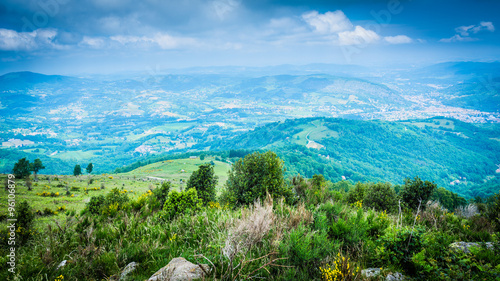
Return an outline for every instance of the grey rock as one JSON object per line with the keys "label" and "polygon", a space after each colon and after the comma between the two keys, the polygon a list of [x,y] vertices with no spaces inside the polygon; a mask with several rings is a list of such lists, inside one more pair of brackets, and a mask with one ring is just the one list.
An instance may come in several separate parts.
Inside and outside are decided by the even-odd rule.
{"label": "grey rock", "polygon": [[[473,247],[479,247],[479,249],[482,245],[482,243],[472,242],[455,242],[451,244],[450,243],[450,248],[454,250],[460,250],[467,254],[470,253],[470,248]],[[492,249],[493,248],[493,244],[490,242],[485,242],[486,246],[488,249]]]}
{"label": "grey rock", "polygon": [[397,272],[396,273],[392,273],[387,275],[386,280],[387,281],[401,281],[405,279],[404,275],[400,274],[402,273]]}
{"label": "grey rock", "polygon": [[127,275],[128,275],[133,271],[134,271],[139,264],[135,262],[131,262],[125,267],[121,273],[119,281],[123,281],[127,280]]}
{"label": "grey rock", "polygon": [[380,274],[381,270],[380,268],[368,268],[361,271],[361,274],[366,277],[374,277]]}
{"label": "grey rock", "polygon": [[148,281],[180,281],[197,280],[201,279],[205,276],[205,272],[209,272],[210,268],[205,264],[197,265],[192,263],[181,257],[172,259],[167,265],[159,270],[148,279]]}

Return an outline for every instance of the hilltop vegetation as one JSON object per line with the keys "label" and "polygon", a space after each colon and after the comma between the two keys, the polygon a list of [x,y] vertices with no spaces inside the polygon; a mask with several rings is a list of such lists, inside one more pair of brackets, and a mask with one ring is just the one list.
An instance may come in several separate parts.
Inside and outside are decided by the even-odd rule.
{"label": "hilltop vegetation", "polygon": [[[206,276],[208,280],[230,280],[250,278],[262,278],[269,280],[383,280],[386,275],[400,272],[412,280],[493,280],[500,276],[500,195],[466,205],[465,201],[454,206],[449,192],[442,190],[438,192],[434,183],[416,178],[407,180],[397,187],[387,183],[360,183],[353,185],[345,181],[334,183],[327,181],[320,174],[307,179],[298,175],[286,181],[283,177],[284,169],[272,163],[281,163],[274,153],[263,154],[255,153],[247,155],[238,166],[233,166],[229,177],[235,182],[259,182],[272,194],[252,193],[252,185],[241,185],[241,195],[259,198],[252,203],[241,201],[233,205],[230,196],[220,196],[216,202],[201,203],[196,189],[181,191],[173,190],[170,183],[150,187],[137,194],[124,192],[129,186],[114,188],[92,196],[81,212],[61,209],[57,222],[48,225],[34,224],[31,218],[33,213],[28,203],[21,203],[18,213],[22,225],[17,235],[23,242],[16,252],[19,262],[16,268],[18,275],[28,280],[74,279],[99,280],[117,278],[124,267],[131,262],[138,262],[141,267],[128,275],[129,280],[145,280],[172,259],[181,256],[195,263],[206,263],[210,269]],[[2,262],[0,276],[7,280],[14,280],[13,276],[7,274],[7,227],[0,229]],[[360,271],[366,268],[380,268],[380,276],[371,279],[364,276]],[[453,246],[456,241],[477,242],[477,246],[464,251]],[[284,190],[292,191],[291,197],[284,199],[281,195]],[[237,191],[229,185],[223,193]],[[251,174],[244,173],[251,168],[256,170]],[[64,259],[65,266],[57,268]],[[442,207],[441,203],[448,204],[448,209]],[[418,192],[425,185],[425,193]],[[110,183],[116,179],[109,176]]]}
{"label": "hilltop vegetation", "polygon": [[348,180],[352,182],[363,181],[388,181],[394,184],[402,182],[404,178],[419,175],[468,198],[477,196],[486,197],[496,193],[500,174],[496,171],[500,162],[500,142],[496,139],[500,132],[500,126],[480,126],[461,122],[457,120],[437,118],[432,119],[395,122],[379,121],[365,121],[325,118],[293,119],[266,125],[229,140],[210,143],[211,147],[222,149],[274,149],[286,163],[288,175],[301,174],[309,178],[318,173],[333,181]]}

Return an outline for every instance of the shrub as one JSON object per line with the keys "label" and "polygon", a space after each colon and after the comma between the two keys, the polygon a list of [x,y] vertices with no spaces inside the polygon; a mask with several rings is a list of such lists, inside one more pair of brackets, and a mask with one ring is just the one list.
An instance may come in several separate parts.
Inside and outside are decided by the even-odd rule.
{"label": "shrub", "polygon": [[209,164],[201,164],[198,169],[192,173],[187,183],[186,189],[195,188],[198,194],[198,196],[202,201],[205,206],[209,202],[215,201],[216,195],[215,189],[217,184],[217,178],[219,177],[215,176],[214,169],[213,165]]}
{"label": "shrub", "polygon": [[326,181],[323,175],[319,174],[315,174],[312,179],[309,180],[309,187],[306,191],[306,195],[307,203],[312,205],[316,205],[321,203],[325,201],[327,193],[326,186]]}
{"label": "shrub", "polygon": [[20,234],[21,245],[29,239],[33,233],[32,229],[35,215],[31,207],[27,201],[22,201],[16,209],[16,216],[17,220],[16,225]]}
{"label": "shrub", "polygon": [[367,208],[373,208],[378,211],[386,211],[391,213],[396,211],[397,207],[397,198],[396,194],[394,190],[389,183],[377,183],[369,186],[365,191],[363,202]]}
{"label": "shrub", "polygon": [[166,218],[171,219],[179,215],[183,214],[187,212],[195,212],[201,208],[202,204],[200,200],[197,195],[197,191],[193,188],[187,190],[182,192],[178,192],[174,190],[170,192],[168,197],[164,205],[163,210],[163,216]]}
{"label": "shrub", "polygon": [[356,183],[355,187],[349,190],[347,195],[346,197],[346,201],[351,204],[356,203],[354,202],[362,201],[364,197],[365,193],[365,189],[367,188],[367,184],[364,184],[360,182]]}
{"label": "shrub", "polygon": [[285,184],[283,175],[284,171],[283,162],[274,152],[269,151],[265,153],[260,153],[256,152],[248,155],[234,163],[231,170],[228,175],[225,192],[229,193],[222,197],[230,200],[234,200],[237,205],[247,205],[252,203],[259,198],[264,199],[267,192],[274,198],[284,197],[288,203],[293,202],[295,198],[292,189]]}
{"label": "shrub", "polygon": [[422,236],[425,231],[423,228],[418,227],[412,228],[406,227],[404,228],[389,228],[384,235],[377,240],[378,246],[376,251],[379,264],[377,265],[390,264],[402,269],[407,273],[411,275],[416,274],[416,269],[412,259],[413,255],[421,251],[422,247]]}
{"label": "shrub", "polygon": [[295,229],[293,229],[289,232],[288,239],[284,239],[280,245],[280,251],[282,255],[288,257],[289,264],[294,266],[302,270],[307,271],[309,276],[313,276],[319,274],[317,270],[321,261],[327,257],[334,249],[333,243],[328,238],[326,231],[312,231],[304,225],[300,225]]}
{"label": "shrub", "polygon": [[292,187],[299,199],[300,200],[304,200],[306,193],[307,188],[308,190],[308,185],[303,177],[299,174],[300,175],[295,176],[291,179],[290,183]]}
{"label": "shrub", "polygon": [[425,209],[427,202],[436,188],[437,186],[434,182],[422,181],[419,177],[415,177],[413,180],[409,178],[405,178],[405,183],[400,193],[401,199],[405,202],[408,207],[413,210],[417,210],[420,205],[420,209]]}
{"label": "shrub", "polygon": [[156,198],[161,207],[162,206],[164,205],[166,201],[171,188],[171,183],[167,181],[164,181],[159,188],[153,189],[152,192],[153,194]]}
{"label": "shrub", "polygon": [[105,197],[102,195],[98,195],[100,196],[93,196],[91,197],[89,202],[86,205],[86,209],[92,214],[100,214],[102,206],[105,204]]}

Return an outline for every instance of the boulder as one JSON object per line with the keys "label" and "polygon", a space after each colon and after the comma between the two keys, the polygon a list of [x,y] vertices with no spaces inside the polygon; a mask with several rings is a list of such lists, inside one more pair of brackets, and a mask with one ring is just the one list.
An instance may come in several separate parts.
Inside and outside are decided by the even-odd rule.
{"label": "boulder", "polygon": [[380,274],[381,273],[381,269],[379,268],[368,268],[361,271],[362,276],[367,277],[374,277]]}
{"label": "boulder", "polygon": [[[467,254],[470,253],[470,248],[472,247],[476,247],[480,248],[482,245],[482,243],[472,242],[455,242],[451,244],[450,243],[450,248],[454,250],[460,250]],[[490,242],[486,242],[485,244],[488,249],[493,249],[493,244]]]}
{"label": "boulder", "polygon": [[135,270],[138,265],[139,264],[135,262],[131,262],[125,267],[121,273],[119,280],[122,281],[128,280],[127,279],[127,275],[131,273],[131,272]]}
{"label": "boulder", "polygon": [[397,272],[395,273],[391,273],[387,275],[386,280],[387,281],[401,281],[405,279],[403,275],[401,273]]}
{"label": "boulder", "polygon": [[206,264],[197,265],[192,263],[181,257],[173,259],[164,267],[159,270],[148,279],[148,281],[179,281],[198,280],[202,279],[205,275],[205,273],[208,273],[210,269]]}

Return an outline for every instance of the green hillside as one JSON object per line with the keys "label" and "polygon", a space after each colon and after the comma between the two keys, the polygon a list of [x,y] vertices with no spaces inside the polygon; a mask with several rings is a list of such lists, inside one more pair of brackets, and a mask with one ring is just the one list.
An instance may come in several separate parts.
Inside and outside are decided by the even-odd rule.
{"label": "green hillside", "polygon": [[228,178],[227,173],[230,168],[230,164],[217,161],[210,157],[208,157],[201,161],[199,157],[194,158],[196,159],[182,159],[166,160],[150,164],[120,175],[125,175],[138,176],[143,178],[158,179],[166,179],[172,182],[176,186],[181,184],[181,180],[185,183],[193,172],[198,169],[198,166],[205,163],[214,162],[214,171],[219,180],[218,181],[218,188],[220,189]]}
{"label": "green hillside", "polygon": [[276,151],[285,162],[288,175],[301,174],[307,177],[320,173],[334,182],[344,179],[354,181],[388,181],[398,185],[407,177],[417,176],[434,181],[439,185],[467,197],[491,195],[499,190],[499,175],[496,171],[500,162],[500,143],[498,139],[500,132],[500,126],[492,124],[486,125],[470,124],[451,119],[439,118],[393,122],[383,121],[365,121],[328,118],[306,118],[268,124],[229,140],[211,143],[211,147],[217,147],[221,149],[259,149]]}

